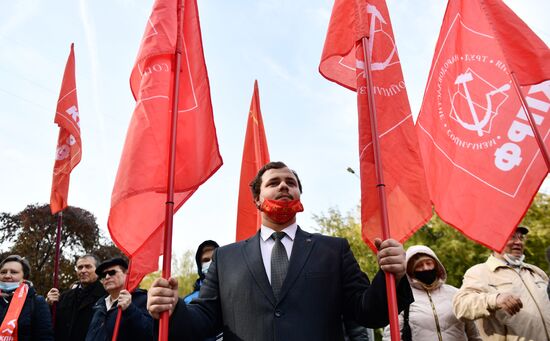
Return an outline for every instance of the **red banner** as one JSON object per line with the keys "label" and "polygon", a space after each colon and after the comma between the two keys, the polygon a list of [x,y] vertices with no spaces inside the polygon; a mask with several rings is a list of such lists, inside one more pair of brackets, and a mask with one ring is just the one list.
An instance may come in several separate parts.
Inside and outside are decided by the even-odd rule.
{"label": "red banner", "polygon": [[[136,287],[144,275],[158,269],[158,258],[162,251],[163,232],[167,186],[170,123],[177,29],[177,2],[170,0],[156,0],[144,33],[139,53],[130,78],[130,85],[136,101],[136,107],[130,123],[111,199],[111,208],[108,224],[112,239],[132,260],[132,269],[128,286],[130,290]],[[223,164],[219,151],[212,110],[208,77],[203,52],[198,12],[195,0],[185,0],[183,10],[183,52],[180,73],[179,108],[176,156],[174,206],[175,211]]]}
{"label": "red banner", "polygon": [[361,180],[361,207],[363,239],[375,251],[373,240],[382,237],[380,206],[375,175],[376,170],[369,113],[367,83],[361,38],[368,37],[371,65],[374,101],[378,119],[378,125],[389,220],[390,237],[403,242],[419,228],[430,219],[432,214],[425,177],[408,99],[387,6],[383,0],[361,1],[336,0],[333,11],[319,69],[322,75],[328,79],[357,92],[359,115],[359,137]]}
{"label": "red banner", "polygon": [[75,74],[74,44],[71,44],[71,48],[65,69],[54,121],[60,128],[56,151],[55,164],[54,164],[50,206],[52,214],[56,214],[64,209],[68,206],[68,194],[71,170],[81,161],[82,146],[80,132],[80,122],[77,97]]}
{"label": "red banner", "polygon": [[259,90],[257,81],[255,81],[253,94],[248,117],[242,160],[239,190],[237,219],[236,236],[236,241],[247,239],[255,233],[260,228],[261,220],[259,212],[255,205],[249,185],[254,178],[261,167],[270,161],[268,148],[260,106]]}
{"label": "red banner", "polygon": [[472,239],[495,250],[501,250],[524,215],[547,173],[545,165],[509,73],[515,72],[521,85],[535,84],[521,87],[545,144],[549,146],[550,122],[547,118],[550,107],[550,50],[501,0],[468,1],[451,0],[448,4],[436,48],[417,125],[422,153],[428,178],[431,198],[440,217]]}

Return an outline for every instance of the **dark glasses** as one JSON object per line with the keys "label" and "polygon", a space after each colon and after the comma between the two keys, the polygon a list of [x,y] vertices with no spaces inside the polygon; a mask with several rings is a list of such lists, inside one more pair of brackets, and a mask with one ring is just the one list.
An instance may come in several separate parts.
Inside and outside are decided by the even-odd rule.
{"label": "dark glasses", "polygon": [[108,274],[111,278],[112,277],[118,272],[120,271],[113,269],[111,270],[109,270],[102,273],[99,277],[100,279],[104,279]]}

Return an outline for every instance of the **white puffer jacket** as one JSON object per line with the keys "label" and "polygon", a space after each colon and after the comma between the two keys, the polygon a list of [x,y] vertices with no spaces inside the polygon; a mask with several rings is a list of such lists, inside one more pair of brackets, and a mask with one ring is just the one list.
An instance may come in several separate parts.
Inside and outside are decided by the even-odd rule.
{"label": "white puffer jacket", "polygon": [[[454,294],[459,290],[451,285],[444,284],[447,278],[446,270],[435,254],[429,247],[421,245],[417,245],[409,247],[406,253],[407,271],[407,276],[411,286],[415,301],[409,306],[409,324],[413,341],[451,341],[482,340],[474,323],[469,321],[465,323],[457,319],[454,314],[452,308],[452,301]],[[415,254],[424,254],[433,258],[436,262],[437,276],[436,280],[432,285],[428,287],[416,279],[414,277],[412,266],[409,262]],[[383,341],[390,341],[389,326],[384,329]],[[404,317],[402,312],[399,316],[400,330],[403,330]]]}

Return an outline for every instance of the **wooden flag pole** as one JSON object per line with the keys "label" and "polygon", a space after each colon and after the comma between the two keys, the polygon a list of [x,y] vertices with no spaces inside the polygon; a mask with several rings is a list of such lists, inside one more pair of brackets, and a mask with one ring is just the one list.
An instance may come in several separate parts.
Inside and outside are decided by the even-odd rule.
{"label": "wooden flag pole", "polygon": [[[369,47],[369,41],[367,37],[363,37],[361,41],[363,49],[365,69],[367,84],[369,110],[374,157],[376,176],[377,189],[379,198],[382,229],[382,240],[390,238],[389,222],[385,187],[379,137],[377,123],[377,119],[376,108],[374,98],[373,84],[371,74],[371,61]],[[400,333],[399,326],[395,276],[391,273],[385,273],[389,318],[390,323],[391,341],[400,341]]]}
{"label": "wooden flag pole", "polygon": [[[59,285],[59,277],[60,255],[61,228],[63,221],[63,215],[61,210],[57,216],[57,223],[56,238],[55,251],[54,266],[54,270],[53,287],[58,289]],[[56,316],[56,310],[57,302],[54,302],[52,309],[52,325],[55,326]]]}
{"label": "wooden flag pole", "polygon": [[528,106],[527,102],[515,75],[513,71],[510,74],[512,81],[514,89],[520,100],[524,111],[532,129],[536,140],[543,158],[545,162],[547,167],[547,171],[550,171],[550,158],[548,150],[545,145],[544,141],[538,129],[534,118]]}
{"label": "wooden flag pole", "polygon": [[[176,154],[177,126],[179,102],[180,72],[183,47],[183,0],[177,0],[177,16],[178,20],[177,31],[177,38],[175,56],[174,83],[172,96],[171,125],[169,148],[169,158],[167,188],[167,194],[165,216],[163,259],[162,278],[169,279],[171,275],[172,235],[174,210],[174,193],[175,171]],[[161,313],[159,325],[159,341],[168,341],[169,317],[169,311]]]}

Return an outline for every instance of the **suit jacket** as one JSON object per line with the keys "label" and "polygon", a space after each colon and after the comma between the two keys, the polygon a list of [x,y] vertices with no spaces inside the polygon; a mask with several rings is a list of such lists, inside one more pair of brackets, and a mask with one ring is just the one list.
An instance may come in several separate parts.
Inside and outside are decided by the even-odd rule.
{"label": "suit jacket", "polygon": [[[198,299],[186,306],[180,299],[170,321],[170,340],[201,340],[223,329],[224,341],[294,341],[321,340],[332,341],[343,340],[342,325],[342,315],[351,316],[360,324],[373,328],[383,327],[388,324],[388,317],[384,275],[380,271],[375,277],[371,286],[367,277],[360,269],[346,239],[307,233],[298,228],[294,241],[287,274],[281,290],[279,302],[275,298],[263,265],[259,242],[259,233],[247,240],[221,247],[216,250]],[[414,300],[406,278],[399,283],[397,292],[400,311]]]}

